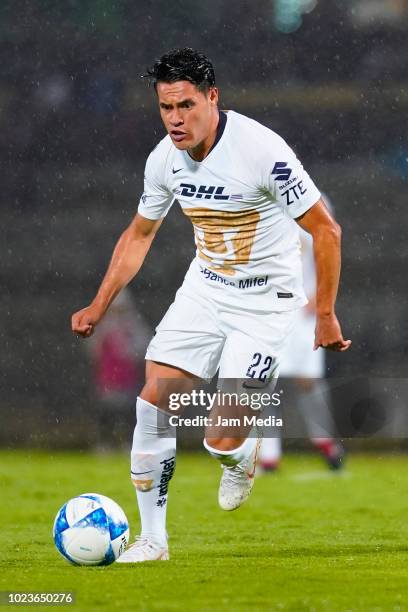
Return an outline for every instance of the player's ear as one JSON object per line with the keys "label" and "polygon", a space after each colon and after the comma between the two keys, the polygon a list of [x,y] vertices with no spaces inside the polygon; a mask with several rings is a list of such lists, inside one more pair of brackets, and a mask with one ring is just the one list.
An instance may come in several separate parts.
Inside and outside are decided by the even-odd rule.
{"label": "player's ear", "polygon": [[219,104],[218,103],[218,88],[216,87],[211,87],[209,90],[209,98],[211,103],[215,105]]}

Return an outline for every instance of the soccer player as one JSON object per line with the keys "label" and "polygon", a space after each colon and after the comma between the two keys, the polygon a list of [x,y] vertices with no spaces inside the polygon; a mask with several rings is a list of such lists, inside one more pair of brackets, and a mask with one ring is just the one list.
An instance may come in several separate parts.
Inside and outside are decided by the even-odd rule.
{"label": "soccer player", "polygon": [[[343,464],[344,450],[340,442],[334,439],[335,427],[327,403],[327,386],[323,379],[325,372],[325,357],[324,350],[320,348],[313,351],[314,332],[316,323],[316,272],[313,251],[313,241],[310,234],[300,228],[300,236],[303,270],[303,285],[309,303],[294,314],[294,325],[287,343],[281,357],[279,371],[280,376],[293,379],[296,384],[298,393],[295,399],[296,405],[304,420],[308,435],[314,447],[319,450],[330,468],[334,470],[340,469]],[[264,437],[260,451],[259,466],[262,471],[273,471],[278,468],[282,452],[280,438],[270,437]],[[330,212],[333,211],[326,196],[324,201]]]}
{"label": "soccer player", "polygon": [[[175,468],[175,432],[169,417],[169,390],[187,385],[196,377],[209,379],[218,371],[220,379],[257,379],[264,381],[277,376],[279,358],[292,325],[294,312],[306,303],[302,285],[298,224],[312,234],[317,271],[317,316],[315,346],[345,352],[352,342],[344,339],[334,310],[340,270],[340,229],[327,210],[316,187],[291,149],[278,135],[255,121],[235,112],[218,110],[218,91],[211,62],[202,54],[188,48],[168,52],[147,73],[154,83],[161,117],[168,134],[151,153],[146,164],[144,190],[136,216],[117,242],[108,270],[92,303],[72,316],[72,332],[84,337],[90,336],[117,294],[137,273],[167,212],[176,199],[193,224],[197,251],[173,303],[159,325],[146,353],[146,383],[137,400],[136,410],[137,418],[131,455],[131,472],[136,491],[142,527],[141,537],[119,558],[120,563],[169,559],[166,526],[166,509],[168,485]],[[226,510],[234,510],[247,498],[252,487],[259,440],[249,436],[245,439],[231,438],[207,438],[203,445],[224,467],[219,490],[219,505]]]}

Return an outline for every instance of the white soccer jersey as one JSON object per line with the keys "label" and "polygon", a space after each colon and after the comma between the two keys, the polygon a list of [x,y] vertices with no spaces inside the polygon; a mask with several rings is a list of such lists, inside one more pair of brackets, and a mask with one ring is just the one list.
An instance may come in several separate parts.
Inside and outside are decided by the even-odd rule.
{"label": "white soccer jersey", "polygon": [[140,215],[153,220],[164,217],[175,200],[179,202],[183,211],[193,223],[197,251],[186,278],[204,293],[213,288],[212,296],[223,304],[242,307],[244,299],[248,307],[263,312],[290,310],[306,304],[303,288],[298,225],[292,220],[300,216],[318,201],[320,193],[291,149],[280,136],[259,123],[235,112],[221,112],[216,142],[206,158],[200,162],[193,160],[186,151],[179,150],[173,145],[170,136],[166,136],[151,153],[146,164],[144,191],[138,209]]}

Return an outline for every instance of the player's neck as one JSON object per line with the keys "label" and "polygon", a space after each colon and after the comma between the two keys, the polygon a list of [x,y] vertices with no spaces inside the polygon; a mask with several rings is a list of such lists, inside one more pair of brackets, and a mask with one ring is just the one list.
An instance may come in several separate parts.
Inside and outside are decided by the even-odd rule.
{"label": "player's neck", "polygon": [[210,130],[208,136],[195,147],[188,150],[189,156],[196,161],[203,161],[208,154],[211,150],[213,146],[217,136],[217,132],[218,124],[220,119],[218,110],[216,108],[212,118]]}

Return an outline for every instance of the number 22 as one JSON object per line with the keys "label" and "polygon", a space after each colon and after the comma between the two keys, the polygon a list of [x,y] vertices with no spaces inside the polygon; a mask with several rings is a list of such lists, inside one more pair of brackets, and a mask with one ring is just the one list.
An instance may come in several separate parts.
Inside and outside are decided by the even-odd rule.
{"label": "number 22", "polygon": [[[261,382],[265,382],[267,378],[267,374],[271,367],[273,361],[272,357],[268,355],[263,359],[262,353],[254,353],[253,357],[253,361],[248,368],[246,375],[251,378],[260,380]],[[260,368],[262,368],[258,374],[257,371]]]}

